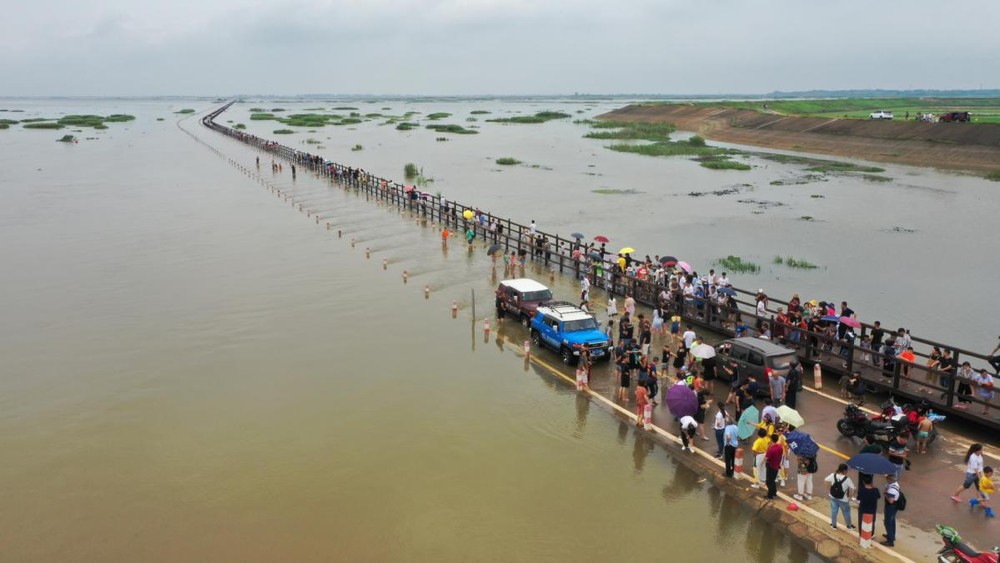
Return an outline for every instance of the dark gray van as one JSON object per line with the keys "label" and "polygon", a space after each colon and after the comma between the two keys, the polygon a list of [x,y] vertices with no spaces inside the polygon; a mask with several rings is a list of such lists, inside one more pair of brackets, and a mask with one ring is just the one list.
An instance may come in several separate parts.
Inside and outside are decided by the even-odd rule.
{"label": "dark gray van", "polygon": [[[781,376],[787,376],[793,361],[797,361],[796,351],[792,349],[776,344],[768,340],[755,337],[742,337],[727,340],[717,346],[717,354],[720,358],[720,364],[732,363],[739,367],[740,379],[744,379],[751,374],[766,387],[766,370],[769,369]],[[725,370],[719,370],[721,376],[725,376]]]}

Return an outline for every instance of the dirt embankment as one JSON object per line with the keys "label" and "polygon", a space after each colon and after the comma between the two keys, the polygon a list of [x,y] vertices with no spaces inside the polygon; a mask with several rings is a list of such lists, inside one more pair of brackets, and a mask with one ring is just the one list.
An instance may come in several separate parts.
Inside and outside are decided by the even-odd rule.
{"label": "dirt embankment", "polygon": [[893,121],[797,117],[731,108],[655,104],[651,105],[632,105],[601,115],[600,119],[635,122],[670,122],[683,130],[694,131],[707,138],[733,143],[910,165],[982,172],[1000,171],[1000,124],[930,123],[911,121]]}

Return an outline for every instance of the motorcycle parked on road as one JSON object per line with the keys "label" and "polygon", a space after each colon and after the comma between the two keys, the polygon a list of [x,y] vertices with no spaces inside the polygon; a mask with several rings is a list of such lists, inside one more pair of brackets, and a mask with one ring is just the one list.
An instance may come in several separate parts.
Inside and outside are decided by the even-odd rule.
{"label": "motorcycle parked on road", "polygon": [[876,442],[884,446],[895,440],[898,435],[907,431],[908,421],[904,419],[886,421],[870,418],[866,413],[853,403],[849,403],[845,409],[844,415],[837,423],[837,429],[843,436],[862,438],[867,435],[872,435]]}
{"label": "motorcycle parked on road", "polygon": [[994,547],[991,551],[979,552],[970,546],[962,542],[960,537],[954,528],[937,524],[936,529],[941,536],[944,546],[938,553],[938,563],[1000,563],[1000,547]]}

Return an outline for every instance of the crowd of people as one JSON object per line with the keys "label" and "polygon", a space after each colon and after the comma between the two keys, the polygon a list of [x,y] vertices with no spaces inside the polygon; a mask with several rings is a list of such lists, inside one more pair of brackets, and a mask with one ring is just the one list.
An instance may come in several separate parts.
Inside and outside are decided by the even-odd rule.
{"label": "crowd of people", "polygon": [[[705,422],[711,417],[716,458],[722,459],[727,478],[736,475],[736,449],[748,444],[752,457],[753,488],[764,489],[766,498],[775,499],[779,487],[785,487],[794,463],[796,501],[810,501],[814,494],[813,476],[820,471],[816,457],[797,456],[790,450],[786,435],[796,429],[781,418],[777,410],[782,404],[794,409],[802,371],[796,362],[785,376],[771,372],[764,383],[751,376],[740,378],[736,365],[716,365],[716,358],[696,355],[693,350],[704,343],[690,325],[683,325],[683,315],[694,316],[733,330],[737,336],[753,335],[795,346],[805,344],[816,357],[837,355],[854,360],[855,339],[863,363],[891,372],[898,366],[907,383],[916,360],[909,331],[901,328],[890,334],[876,321],[871,332],[857,339],[857,314],[842,300],[838,307],[830,300],[803,300],[795,293],[786,305],[771,311],[768,295],[761,289],[755,294],[751,328],[744,320],[727,272],[699,276],[691,267],[670,257],[648,256],[638,261],[629,253],[609,253],[605,243],[557,243],[539,231],[534,220],[518,233],[505,233],[503,222],[477,209],[471,215],[439,197],[439,213],[464,222],[465,237],[471,245],[479,231],[494,242],[516,236],[519,247],[503,257],[506,273],[514,274],[530,258],[549,262],[554,251],[582,264],[580,305],[593,313],[589,292],[594,284],[609,290],[606,331],[615,344],[612,355],[617,401],[628,404],[634,396],[638,423],[641,427],[647,405],[655,406],[665,398],[670,385],[686,385],[697,395],[698,411],[677,421],[684,451],[694,451],[698,438],[709,443]],[[857,529],[851,518],[850,503],[858,505],[858,522],[875,516],[880,498],[883,502],[884,544],[892,546],[896,540],[896,513],[905,508],[905,498],[899,482],[908,460],[907,437],[904,433],[886,448],[888,460],[898,469],[885,477],[885,487],[875,487],[873,475],[859,473],[856,485],[844,463],[826,476],[831,527],[837,529],[840,515],[849,531]],[[949,389],[953,378],[958,381],[959,408],[966,408],[973,393],[984,403],[993,398],[993,378],[984,367],[974,371],[968,361],[957,367],[950,350],[933,348],[925,365],[926,381]],[[388,183],[360,169],[340,167],[319,156],[297,151],[259,137],[213,124],[216,128],[249,144],[320,171],[336,180],[377,184],[381,190],[390,190]],[[965,456],[966,476],[951,500],[959,503],[965,490],[975,489],[970,505],[992,519],[993,469],[983,464],[983,445],[974,443]],[[750,440],[741,437],[740,419],[757,401],[763,390],[765,397]],[[857,370],[840,381],[843,396],[862,402],[865,388]],[[660,291],[644,300],[653,303],[651,318],[637,312],[634,280]],[[734,383],[724,398],[713,397],[711,382],[722,369]],[[918,453],[926,452],[926,416],[916,421]],[[883,453],[883,448],[867,436],[860,453]],[[425,210],[428,198],[411,188],[407,198]],[[996,373],[1000,368],[1000,343],[987,358]],[[592,365],[585,349],[579,360],[589,379]],[[653,350],[654,336],[663,342],[659,352]],[[616,295],[624,295],[620,318]],[[272,171],[281,172],[281,165],[272,161]]]}

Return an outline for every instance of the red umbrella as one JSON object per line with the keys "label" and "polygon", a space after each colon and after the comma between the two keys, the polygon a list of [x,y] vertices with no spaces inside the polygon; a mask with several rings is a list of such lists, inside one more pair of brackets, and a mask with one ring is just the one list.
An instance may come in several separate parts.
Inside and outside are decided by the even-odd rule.
{"label": "red umbrella", "polygon": [[605,243],[609,243],[610,239],[602,235],[600,235],[593,238],[596,242]]}
{"label": "red umbrella", "polygon": [[859,320],[849,317],[843,316],[839,318],[839,322],[845,325],[854,328],[860,328],[861,324]]}
{"label": "red umbrella", "polygon": [[415,190],[415,186],[405,186],[404,188],[404,192],[407,193],[411,192],[411,191]]}

